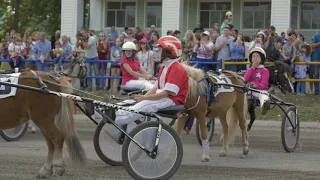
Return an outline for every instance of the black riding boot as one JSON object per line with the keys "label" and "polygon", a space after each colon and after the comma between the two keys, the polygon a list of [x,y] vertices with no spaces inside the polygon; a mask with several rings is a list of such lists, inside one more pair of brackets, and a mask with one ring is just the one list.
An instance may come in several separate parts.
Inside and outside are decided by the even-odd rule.
{"label": "black riding boot", "polygon": [[250,124],[249,122],[247,130],[249,131],[251,128],[256,118],[255,111],[255,107],[253,103],[250,103],[248,106],[248,111],[250,115]]}

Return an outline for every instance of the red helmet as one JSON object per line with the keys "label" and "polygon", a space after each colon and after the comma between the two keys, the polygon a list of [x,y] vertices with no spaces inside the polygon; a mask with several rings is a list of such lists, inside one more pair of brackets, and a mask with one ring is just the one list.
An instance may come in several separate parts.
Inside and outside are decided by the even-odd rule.
{"label": "red helmet", "polygon": [[164,49],[166,49],[172,54],[173,58],[177,58],[181,56],[182,52],[182,45],[181,43],[176,37],[172,36],[162,36],[158,41],[158,45],[162,47]]}

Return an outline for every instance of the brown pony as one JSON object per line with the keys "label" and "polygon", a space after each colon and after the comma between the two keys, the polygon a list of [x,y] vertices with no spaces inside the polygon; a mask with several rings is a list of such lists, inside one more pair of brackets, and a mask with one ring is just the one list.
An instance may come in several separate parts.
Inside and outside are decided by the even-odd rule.
{"label": "brown pony", "polygon": [[[73,161],[81,164],[86,162],[86,156],[77,136],[72,111],[72,105],[71,100],[53,95],[48,95],[33,91],[18,88],[15,96],[2,99],[0,99],[0,129],[14,128],[19,124],[29,120],[30,119],[41,129],[48,147],[48,152],[46,162],[39,172],[37,178],[46,178],[52,174],[55,176],[62,176],[65,171],[65,165],[63,162],[62,155],[63,144],[65,140],[69,153],[69,155]],[[71,85],[65,76],[63,76],[55,80],[45,72],[36,72],[38,76],[46,82],[49,90],[67,93],[72,93]],[[41,83],[35,79],[34,73],[27,71],[20,74],[18,83],[22,85],[30,86],[39,88]]]}
{"label": "brown pony", "polygon": [[[210,118],[214,118],[219,117],[222,125],[223,131],[223,146],[220,153],[220,156],[226,156],[228,149],[228,145],[234,134],[238,123],[242,131],[243,153],[245,155],[247,155],[249,151],[249,145],[247,137],[246,119],[245,118],[248,111],[247,108],[247,99],[245,94],[240,90],[235,89],[233,92],[224,92],[220,93],[217,97],[218,98],[217,102],[212,102],[210,106],[207,102],[206,96],[201,96],[198,92],[198,88],[201,93],[206,93],[207,89],[204,82],[205,75],[203,71],[190,66],[183,63],[181,63],[186,70],[189,76],[189,89],[187,99],[185,105],[186,109],[191,108],[192,109],[188,111],[180,112],[179,117],[177,128],[177,133],[180,135],[183,129],[186,118],[187,117],[182,114],[186,113],[195,117],[199,121],[202,141],[203,152],[202,161],[209,161],[209,144],[207,140],[207,136],[206,117]],[[229,77],[233,84],[243,86],[246,84],[243,81],[240,76],[235,73],[227,70],[224,74]],[[209,109],[211,111],[207,113]],[[230,122],[229,126],[227,122]]]}

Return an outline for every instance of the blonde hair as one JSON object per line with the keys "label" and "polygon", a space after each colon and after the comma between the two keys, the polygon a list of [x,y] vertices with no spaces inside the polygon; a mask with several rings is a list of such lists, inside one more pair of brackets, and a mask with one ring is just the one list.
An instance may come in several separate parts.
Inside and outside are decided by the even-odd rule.
{"label": "blonde hair", "polygon": [[190,42],[188,42],[189,40],[187,38],[187,34],[190,33],[193,35],[191,37],[192,45],[194,45],[196,40],[194,33],[190,30],[187,30],[184,37],[185,43],[186,44]]}

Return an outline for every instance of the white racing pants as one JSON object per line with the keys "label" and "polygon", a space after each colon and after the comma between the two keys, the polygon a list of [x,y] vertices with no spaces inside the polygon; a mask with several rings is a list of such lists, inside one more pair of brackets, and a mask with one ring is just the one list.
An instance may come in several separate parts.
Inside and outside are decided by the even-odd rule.
{"label": "white racing pants", "polygon": [[[148,112],[148,113],[157,112],[162,109],[173,106],[176,104],[169,98],[162,98],[164,99],[156,100],[145,100],[138,103],[130,107],[131,108],[137,111]],[[126,111],[122,110],[118,110],[116,113],[115,123],[119,125],[121,125],[128,124],[127,128],[127,132],[129,132],[136,126],[135,121],[143,117],[143,115]]]}
{"label": "white racing pants", "polygon": [[154,85],[150,82],[146,80],[132,80],[128,81],[125,85],[122,85],[123,88],[133,90],[148,90],[152,89]]}
{"label": "white racing pants", "polygon": [[[267,95],[255,92],[252,92],[252,94],[253,96],[259,99],[260,103],[260,107],[263,107],[263,105],[268,99],[269,101],[269,96],[267,96]],[[268,91],[261,91],[264,92],[268,93]],[[251,93],[247,95],[251,96],[249,95],[251,95]]]}

